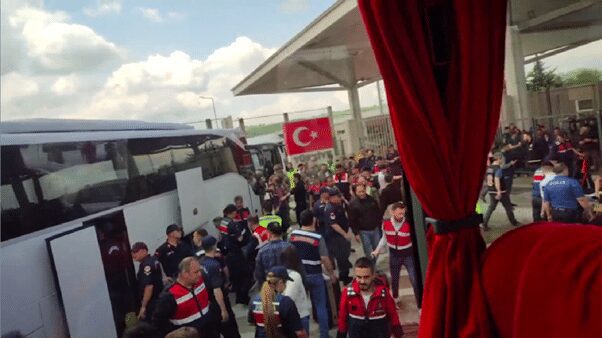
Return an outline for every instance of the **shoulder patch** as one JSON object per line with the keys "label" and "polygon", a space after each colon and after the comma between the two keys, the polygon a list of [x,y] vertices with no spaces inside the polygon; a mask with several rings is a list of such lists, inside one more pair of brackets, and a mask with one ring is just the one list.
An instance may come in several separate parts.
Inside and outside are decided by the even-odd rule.
{"label": "shoulder patch", "polygon": [[143,271],[146,276],[147,274],[147,276],[151,274],[151,266],[147,265],[148,266],[145,266]]}

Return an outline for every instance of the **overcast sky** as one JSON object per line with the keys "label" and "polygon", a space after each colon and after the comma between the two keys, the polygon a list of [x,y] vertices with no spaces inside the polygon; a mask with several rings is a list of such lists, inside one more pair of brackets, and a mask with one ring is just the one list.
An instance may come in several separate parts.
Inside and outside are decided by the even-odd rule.
{"label": "overcast sky", "polygon": [[[275,51],[332,4],[333,0],[171,0],[137,1],[105,0],[77,1],[57,0],[39,1],[1,0],[1,120],[40,117],[134,119],[177,122],[192,121],[212,117],[211,101],[199,99],[199,95],[214,96],[218,116],[248,117],[332,106],[336,109],[347,109],[347,93],[297,94],[233,97],[230,89]],[[602,43],[600,41],[548,59],[545,64],[558,67],[558,71],[566,71],[579,66],[601,67]],[[373,86],[362,90],[361,100],[364,105],[376,104],[376,93]]]}

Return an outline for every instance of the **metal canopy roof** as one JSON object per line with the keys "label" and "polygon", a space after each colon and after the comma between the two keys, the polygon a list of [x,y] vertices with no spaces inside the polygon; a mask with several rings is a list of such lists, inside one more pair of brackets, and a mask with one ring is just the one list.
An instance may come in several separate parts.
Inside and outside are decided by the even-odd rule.
{"label": "metal canopy roof", "polygon": [[[232,89],[234,95],[240,95],[341,90],[350,90],[375,81],[381,78],[359,11],[356,0],[339,0],[288,42]],[[602,0],[511,0],[511,24],[517,25],[522,37],[522,48],[525,56],[551,51],[539,57],[553,55],[602,38]]]}
{"label": "metal canopy roof", "polygon": [[379,71],[357,5],[357,1],[339,0],[319,17],[276,52],[253,72],[232,89],[235,95],[264,94],[271,93],[346,90],[356,86],[361,86],[380,79]]}

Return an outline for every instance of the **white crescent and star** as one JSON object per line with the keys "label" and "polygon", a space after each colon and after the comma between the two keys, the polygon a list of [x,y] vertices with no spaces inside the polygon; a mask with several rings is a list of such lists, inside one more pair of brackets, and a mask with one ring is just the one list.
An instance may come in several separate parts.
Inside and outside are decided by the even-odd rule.
{"label": "white crescent and star", "polygon": [[310,130],[306,127],[302,126],[294,130],[292,137],[295,144],[302,147],[307,147],[311,142],[317,138],[318,138],[318,133],[315,131],[311,131],[310,135],[311,139],[311,140],[307,142],[303,142],[299,139],[299,135],[302,131],[306,130]]}

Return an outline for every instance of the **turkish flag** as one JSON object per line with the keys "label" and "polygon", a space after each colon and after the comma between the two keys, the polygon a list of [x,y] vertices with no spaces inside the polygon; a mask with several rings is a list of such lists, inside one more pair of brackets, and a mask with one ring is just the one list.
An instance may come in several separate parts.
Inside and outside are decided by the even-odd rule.
{"label": "turkish flag", "polygon": [[286,148],[288,155],[296,155],[320,150],[333,148],[333,143],[331,127],[329,118],[319,118],[308,120],[289,122],[283,123],[283,131]]}

